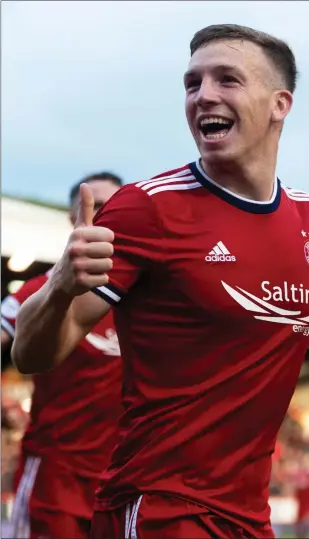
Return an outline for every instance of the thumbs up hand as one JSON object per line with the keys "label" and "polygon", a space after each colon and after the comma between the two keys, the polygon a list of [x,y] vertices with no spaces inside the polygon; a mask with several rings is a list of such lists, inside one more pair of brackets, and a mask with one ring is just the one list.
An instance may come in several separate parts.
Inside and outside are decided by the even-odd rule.
{"label": "thumbs up hand", "polygon": [[72,233],[69,238],[65,251],[61,259],[55,266],[53,274],[53,279],[57,284],[57,288],[72,297],[83,294],[95,287],[102,286],[108,282],[108,277],[107,272],[112,269],[112,262],[111,257],[113,253],[113,245],[114,235],[112,231],[106,228],[93,226],[92,222],[94,214],[94,200],[92,192],[87,184],[81,184],[80,189],[80,201],[77,219]]}
{"label": "thumbs up hand", "polygon": [[79,208],[74,228],[77,228],[81,226],[92,226],[93,217],[94,213],[94,199],[93,194],[89,186],[85,183],[80,185]]}

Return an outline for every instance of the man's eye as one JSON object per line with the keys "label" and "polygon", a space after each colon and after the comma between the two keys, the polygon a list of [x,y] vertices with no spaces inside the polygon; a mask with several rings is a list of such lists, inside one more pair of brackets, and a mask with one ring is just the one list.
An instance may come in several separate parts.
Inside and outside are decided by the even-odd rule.
{"label": "man's eye", "polygon": [[200,83],[198,80],[189,80],[191,81],[187,81],[185,85],[186,90],[187,90],[199,87]]}
{"label": "man's eye", "polygon": [[238,83],[238,80],[234,77],[230,75],[224,75],[221,80],[222,83],[225,84],[234,83]]}

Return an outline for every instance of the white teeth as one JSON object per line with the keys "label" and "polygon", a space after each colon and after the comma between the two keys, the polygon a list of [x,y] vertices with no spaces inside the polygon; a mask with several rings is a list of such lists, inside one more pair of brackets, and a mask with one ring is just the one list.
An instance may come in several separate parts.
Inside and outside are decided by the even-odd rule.
{"label": "white teeth", "polygon": [[228,130],[224,130],[219,133],[207,134],[205,137],[206,139],[213,140],[219,139],[225,137],[228,132]]}
{"label": "white teeth", "polygon": [[225,119],[218,117],[209,117],[201,120],[200,124],[201,126],[212,123],[217,123],[227,125],[229,125],[229,121]]}

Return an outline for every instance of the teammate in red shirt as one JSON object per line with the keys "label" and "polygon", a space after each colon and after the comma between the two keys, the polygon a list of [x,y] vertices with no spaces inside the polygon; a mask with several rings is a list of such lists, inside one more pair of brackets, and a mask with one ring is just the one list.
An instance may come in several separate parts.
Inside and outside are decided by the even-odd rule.
{"label": "teammate in red shirt", "polygon": [[[56,370],[33,376],[34,388],[29,424],[22,441],[21,464],[16,476],[18,485],[12,521],[12,537],[30,537],[69,538],[88,537],[94,501],[94,494],[102,468],[106,467],[117,436],[117,424],[121,410],[121,388],[122,372],[119,345],[111,312],[101,320],[61,365]],[[15,319],[21,304],[47,281],[48,273],[34,278],[25,283],[17,293],[7,297],[2,304],[2,343],[7,345],[14,337]],[[121,180],[116,176],[103,173],[85,178],[94,194],[96,209],[106,202],[110,196],[120,188]],[[79,183],[71,191],[71,222],[75,223],[79,196]]]}
{"label": "teammate in red shirt", "polygon": [[[309,340],[309,194],[283,187],[275,175],[278,144],[284,121],[292,105],[296,74],[295,58],[286,44],[266,34],[235,25],[221,25],[200,30],[191,43],[192,58],[185,77],[187,118],[201,156],[198,161],[124,188],[114,195],[91,223],[92,198],[87,186],[81,186],[82,202],[76,228],[50,282],[20,309],[13,357],[22,373],[47,368],[61,362],[92,325],[108,312],[109,304],[115,305],[115,321],[124,360],[124,414],[120,421],[119,440],[98,491],[92,527],[92,538],[158,538],[273,537],[268,502],[268,485],[276,437],[297,382]],[[32,324],[40,318],[40,332],[33,333]],[[44,363],[35,349],[44,347]]]}

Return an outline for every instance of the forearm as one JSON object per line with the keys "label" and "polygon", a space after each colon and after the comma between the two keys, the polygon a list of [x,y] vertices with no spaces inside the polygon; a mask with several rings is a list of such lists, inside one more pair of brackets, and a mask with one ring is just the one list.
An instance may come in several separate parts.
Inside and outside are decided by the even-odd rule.
{"label": "forearm", "polygon": [[62,257],[54,267],[51,275],[47,282],[34,294],[29,297],[22,305],[16,318],[15,336],[12,349],[12,358],[18,370],[25,374],[31,374],[48,370],[56,366],[70,354],[91,329],[106,313],[110,308],[109,304],[98,298],[90,291],[95,287],[105,285],[108,279],[106,273],[112,269],[112,263],[111,256],[113,252],[112,242],[114,238],[113,232],[102,227],[92,227],[92,220],[94,209],[94,202],[91,190],[83,183],[81,189],[81,204],[75,228],[70,237]]}
{"label": "forearm", "polygon": [[61,362],[72,351],[76,344],[76,330],[72,316],[71,298],[64,293],[56,289],[52,282],[48,281],[43,287],[25,301],[21,307],[16,319],[16,327],[12,350],[12,358],[18,370],[25,374],[32,374],[36,372],[43,372],[52,368]]}

